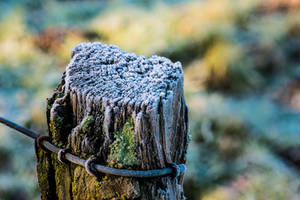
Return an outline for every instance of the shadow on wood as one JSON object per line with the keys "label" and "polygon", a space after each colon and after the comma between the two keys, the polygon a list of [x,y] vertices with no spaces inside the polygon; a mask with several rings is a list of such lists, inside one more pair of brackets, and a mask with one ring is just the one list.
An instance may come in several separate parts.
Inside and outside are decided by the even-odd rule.
{"label": "shadow on wood", "polygon": [[[86,159],[93,155],[97,157],[100,164],[118,168],[146,170],[164,168],[169,163],[181,164],[186,162],[185,158],[188,142],[187,132],[188,128],[188,113],[183,94],[183,72],[180,62],[173,63],[167,58],[156,56],[148,58],[123,51],[116,46],[97,43],[83,43],[76,46],[72,51],[72,58],[66,70],[58,87],[48,100],[47,113],[49,132],[54,144],[60,147],[67,147],[71,149],[73,154]],[[183,174],[177,178],[165,177],[142,179],[111,176],[103,174],[98,182],[94,176],[88,174],[83,167],[72,164],[62,164],[57,160],[56,155],[37,150],[38,163],[37,167],[39,183],[43,199],[184,199],[182,183],[183,179]]]}

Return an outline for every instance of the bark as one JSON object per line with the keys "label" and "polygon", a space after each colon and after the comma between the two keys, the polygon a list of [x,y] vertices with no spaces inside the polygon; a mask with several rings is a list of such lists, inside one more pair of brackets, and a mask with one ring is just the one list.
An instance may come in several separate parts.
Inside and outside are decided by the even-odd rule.
{"label": "bark", "polygon": [[[72,153],[86,159],[93,155],[97,156],[100,164],[117,168],[136,169],[146,170],[164,168],[169,163],[185,163],[188,140],[188,112],[183,93],[183,72],[180,63],[173,63],[166,58],[155,56],[147,58],[123,51],[115,46],[102,45],[101,43],[84,43],[75,47],[72,51],[72,58],[66,70],[58,87],[48,100],[47,113],[49,132],[54,144],[60,147],[71,147]],[[37,149],[38,164],[37,166],[39,186],[42,194],[42,199],[162,199],[184,199],[182,183],[183,183],[183,174],[176,179],[169,176],[149,179],[127,178],[103,174],[100,183],[94,177],[88,174],[83,167],[73,164],[63,164],[58,161],[56,155]]]}

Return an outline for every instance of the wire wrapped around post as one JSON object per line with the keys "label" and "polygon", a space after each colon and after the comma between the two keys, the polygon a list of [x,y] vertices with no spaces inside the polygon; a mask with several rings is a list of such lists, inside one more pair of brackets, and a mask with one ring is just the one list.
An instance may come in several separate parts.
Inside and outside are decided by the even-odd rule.
{"label": "wire wrapped around post", "polygon": [[[113,168],[101,165],[94,163],[98,160],[93,156],[87,160],[81,161],[79,165],[84,166],[88,173],[97,177],[98,178],[102,174],[109,174],[119,176],[141,178],[152,178],[171,175],[169,176],[177,177],[178,175],[186,170],[185,165],[181,164],[179,165],[173,164],[175,163],[170,164],[170,168],[159,169],[149,170],[129,170]],[[30,137],[27,133],[34,133],[33,131],[2,117],[0,117],[0,123],[1,123],[27,136],[31,138],[36,139],[38,147],[42,149],[47,152],[53,152],[58,154],[58,159],[63,163],[67,163],[67,161],[77,164],[82,159],[70,153],[72,151],[68,148],[62,149],[51,144],[51,137],[38,134],[32,135],[34,137]]]}

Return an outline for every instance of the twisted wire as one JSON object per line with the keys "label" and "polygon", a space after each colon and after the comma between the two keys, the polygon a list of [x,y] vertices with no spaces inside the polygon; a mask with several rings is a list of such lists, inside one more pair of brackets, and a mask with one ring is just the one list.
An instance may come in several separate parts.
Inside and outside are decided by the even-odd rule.
{"label": "twisted wire", "polygon": [[[160,169],[146,170],[135,170],[123,169],[113,168],[98,164],[94,163],[86,162],[90,159],[86,160],[81,158],[68,152],[64,152],[64,159],[81,166],[87,168],[87,164],[92,167],[100,173],[108,174],[118,176],[130,177],[141,178],[151,178],[165,176],[178,176],[187,169],[184,164],[178,164],[173,163],[169,164],[170,167]],[[53,152],[57,154],[64,149],[58,147],[54,145],[48,140],[43,137],[45,137],[33,131],[11,121],[0,116],[0,123],[1,123],[31,138],[36,140],[40,139],[39,145],[43,147],[42,149],[47,150]]]}

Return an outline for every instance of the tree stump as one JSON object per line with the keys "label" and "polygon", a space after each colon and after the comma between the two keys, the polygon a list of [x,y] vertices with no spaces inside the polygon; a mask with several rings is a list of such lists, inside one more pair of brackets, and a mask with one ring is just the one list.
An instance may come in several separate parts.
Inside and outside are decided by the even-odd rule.
{"label": "tree stump", "polygon": [[[133,53],[128,53],[113,45],[104,45],[100,43],[83,43],[76,46],[71,53],[72,58],[66,70],[58,87],[48,100],[47,115],[49,134],[52,138],[52,143],[62,148],[69,147],[73,154],[85,159],[95,154],[101,164],[116,168],[147,170],[152,169],[158,169],[167,167],[167,163],[181,164],[186,162],[186,153],[188,141],[188,112],[183,93],[183,71],[180,62],[173,63],[167,58],[155,56],[149,58],[138,56]],[[47,152],[37,149],[38,162],[37,167],[39,185],[43,199],[129,199],[184,199],[183,190],[183,174],[176,178],[168,176],[155,178],[135,178],[121,177],[103,174],[100,181],[86,172],[84,168],[75,164],[63,164],[58,161],[56,154]]]}

